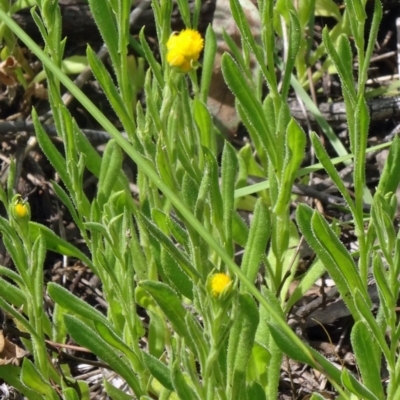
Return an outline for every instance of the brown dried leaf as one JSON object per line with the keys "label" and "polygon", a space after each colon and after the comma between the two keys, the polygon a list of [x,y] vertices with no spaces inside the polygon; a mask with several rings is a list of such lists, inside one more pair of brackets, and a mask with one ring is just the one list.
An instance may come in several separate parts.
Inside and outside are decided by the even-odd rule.
{"label": "brown dried leaf", "polygon": [[[214,13],[213,26],[217,39],[217,53],[215,58],[214,67],[207,105],[214,118],[215,123],[222,133],[228,136],[235,136],[239,122],[239,118],[235,108],[235,98],[224,81],[221,69],[221,58],[223,54],[229,50],[223,38],[223,29],[232,38],[239,48],[241,48],[241,37],[240,32],[232,16],[229,0],[217,0],[216,5],[216,9]],[[250,0],[239,0],[242,6],[252,32],[257,41],[260,41],[261,27],[259,13],[254,3]],[[252,71],[255,72],[256,64],[252,59]]]}
{"label": "brown dried leaf", "polygon": [[48,98],[48,91],[43,84],[39,83],[36,83],[32,85],[29,85],[27,89],[24,94],[24,99],[26,102],[30,102],[32,97],[34,97],[41,100],[47,100]]}
{"label": "brown dried leaf", "polygon": [[0,332],[0,366],[10,364],[18,366],[20,361],[27,353],[27,352],[4,337],[2,329]]}
{"label": "brown dried leaf", "polygon": [[34,83],[36,84],[29,85],[27,89],[24,94],[24,100],[22,108],[23,113],[29,113],[30,111],[32,100],[33,97],[42,100],[47,100],[48,98],[48,91],[43,84],[39,83]]}
{"label": "brown dried leaf", "polygon": [[8,86],[14,86],[17,82],[16,75],[14,71],[15,69],[19,67],[17,60],[14,57],[10,56],[0,63],[0,82],[5,85]]}

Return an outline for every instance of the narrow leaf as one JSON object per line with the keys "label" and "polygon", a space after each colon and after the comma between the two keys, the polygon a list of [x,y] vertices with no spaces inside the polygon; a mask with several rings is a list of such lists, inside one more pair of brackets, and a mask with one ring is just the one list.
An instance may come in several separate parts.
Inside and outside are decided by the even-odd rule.
{"label": "narrow leaf", "polygon": [[223,222],[225,242],[225,247],[228,253],[233,257],[232,227],[232,223],[234,210],[234,191],[236,175],[237,173],[238,163],[235,151],[231,145],[226,140],[222,156],[222,158],[221,187],[223,207]]}
{"label": "narrow leaf", "polygon": [[267,207],[261,198],[257,200],[257,202],[254,211],[254,216],[250,228],[248,241],[246,244],[241,266],[243,272],[251,282],[254,282],[258,271],[262,255],[265,254],[267,244],[270,234],[270,215]]}
{"label": "narrow leaf", "polygon": [[378,397],[377,397],[367,389],[367,388],[357,381],[357,379],[345,368],[342,373],[342,382],[346,389],[357,396],[357,397],[362,399],[365,400],[378,400]]}
{"label": "narrow leaf", "polygon": [[277,203],[274,210],[277,215],[280,216],[287,212],[292,192],[292,187],[298,170],[303,160],[306,143],[306,137],[304,132],[294,119],[292,118],[287,128],[286,137],[286,146],[284,168],[283,176],[280,185],[280,189]]}
{"label": "narrow leaf", "polygon": [[99,206],[102,207],[106,202],[110,196],[113,188],[117,180],[116,178],[120,172],[122,168],[122,152],[120,147],[114,140],[110,140],[107,144],[102,159],[98,188],[98,196]]}
{"label": "narrow leaf", "polygon": [[235,62],[229,54],[225,53],[222,57],[222,69],[225,80],[239,102],[247,118],[242,122],[247,126],[254,127],[259,137],[260,142],[262,143],[271,161],[272,164],[276,169],[278,164],[276,151],[274,146],[275,138],[270,130],[261,104],[257,99],[254,93]]}
{"label": "narrow leaf", "polygon": [[165,283],[146,280],[148,281],[141,281],[139,285],[151,295],[166,316],[170,321],[177,334],[184,338],[187,344],[191,349],[194,354],[197,352],[188,331],[185,319],[187,311],[183,306],[181,300],[177,294],[167,285]]}
{"label": "narrow leaf", "polygon": [[351,341],[355,356],[357,361],[357,365],[359,369],[365,386],[380,399],[384,399],[384,392],[381,380],[381,373],[380,369],[382,361],[374,356],[381,353],[377,350],[376,342],[371,335],[365,323],[361,321],[357,321],[354,326],[351,332]]}
{"label": "narrow leaf", "polygon": [[248,293],[239,294],[238,308],[236,317],[229,336],[228,350],[227,390],[228,398],[233,400],[238,398],[245,385],[247,366],[250,357],[259,320],[259,313],[256,305],[252,297]]}
{"label": "narrow leaf", "polygon": [[77,297],[61,286],[55,283],[49,283],[47,288],[49,296],[60,306],[64,309],[74,313],[89,320],[93,322],[98,321],[103,324],[110,326],[109,322],[104,315],[84,301]]}
{"label": "narrow leaf", "polygon": [[142,355],[143,359],[147,367],[155,379],[157,379],[163,386],[169,390],[173,391],[174,389],[172,382],[169,368],[162,362],[156,358],[144,351],[143,350]]}
{"label": "narrow leaf", "polygon": [[74,340],[80,345],[85,347],[91,351],[110,366],[111,368],[125,379],[138,398],[144,394],[140,386],[138,378],[123,358],[107,343],[97,335],[97,333],[80,320],[70,315],[64,315],[65,323],[68,331]]}

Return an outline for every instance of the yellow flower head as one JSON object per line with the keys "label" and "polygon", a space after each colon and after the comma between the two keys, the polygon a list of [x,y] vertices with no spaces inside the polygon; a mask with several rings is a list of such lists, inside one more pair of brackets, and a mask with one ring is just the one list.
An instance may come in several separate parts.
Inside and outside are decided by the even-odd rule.
{"label": "yellow flower head", "polygon": [[228,287],[232,281],[231,279],[227,274],[223,273],[216,273],[211,277],[210,282],[211,294],[215,297],[219,297],[222,292]]}
{"label": "yellow flower head", "polygon": [[23,218],[28,214],[28,210],[26,204],[21,202],[20,202],[15,205],[15,212],[18,217]]}
{"label": "yellow flower head", "polygon": [[19,195],[15,195],[11,203],[11,212],[14,218],[20,220],[29,220],[30,218],[30,210],[29,203],[22,199],[23,198]]}
{"label": "yellow flower head", "polygon": [[170,37],[167,43],[167,47],[168,51],[167,56],[167,61],[171,66],[179,68],[183,72],[189,72],[193,67],[193,62],[197,61],[204,46],[204,41],[199,32],[191,29],[186,29],[178,33],[173,33]]}

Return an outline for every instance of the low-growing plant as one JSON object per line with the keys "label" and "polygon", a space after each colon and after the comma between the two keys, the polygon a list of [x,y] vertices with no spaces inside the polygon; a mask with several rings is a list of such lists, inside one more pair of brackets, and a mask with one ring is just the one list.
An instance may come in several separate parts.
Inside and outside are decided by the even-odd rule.
{"label": "low-growing plant", "polygon": [[[229,42],[231,52],[222,56],[223,77],[236,99],[236,109],[251,139],[251,147],[238,151],[225,139],[221,153],[217,145],[217,130],[206,104],[216,52],[216,37],[210,25],[203,38],[197,30],[201,2],[195,1],[191,12],[187,1],[176,1],[186,29],[179,33],[170,32],[171,1],[152,0],[161,57],[156,59],[145,38],[145,27],[139,35],[139,45],[148,65],[143,84],[145,103],[136,102],[141,85],[132,84],[129,26],[131,1],[88,0],[91,11],[109,53],[113,76],[91,48],[87,48],[87,62],[118,117],[126,135],[120,133],[106,117],[61,70],[65,42],[61,36],[61,16],[57,0],[38,0],[31,13],[46,43],[42,50],[11,19],[8,8],[0,7],[0,18],[44,65],[53,120],[64,147],[61,154],[43,128],[36,110],[31,111],[38,143],[62,182],[52,181],[52,189],[69,212],[88,249],[87,255],[43,225],[30,220],[29,204],[13,192],[14,164],[10,171],[7,189],[0,189],[0,198],[9,215],[0,219],[3,241],[15,265],[15,271],[1,267],[0,307],[18,326],[23,344],[32,357],[23,357],[22,365],[0,365],[0,377],[30,399],[90,399],[89,387],[85,381],[76,381],[68,366],[57,362],[61,357],[47,342],[65,344],[69,337],[98,357],[110,369],[124,379],[130,389],[123,391],[104,379],[104,389],[113,399],[277,399],[283,355],[308,365],[325,375],[341,399],[398,399],[400,369],[397,345],[400,334],[395,308],[399,292],[400,239],[392,227],[397,202],[393,193],[400,181],[400,140],[394,139],[386,165],[373,197],[366,186],[365,169],[369,115],[365,97],[367,73],[381,17],[381,3],[376,0],[369,36],[365,43],[365,1],[347,0],[342,34],[324,29],[323,44],[310,55],[310,59],[326,54],[340,77],[347,113],[351,155],[332,160],[314,132],[309,139],[321,164],[300,170],[309,138],[290,114],[287,100],[291,88],[302,90],[293,76],[294,66],[304,84],[305,54],[311,50],[301,33],[305,26],[312,26],[315,1],[297,10],[291,2],[258,0],[262,26],[261,43],[255,41],[239,0],[230,0],[231,10],[242,37],[242,46]],[[296,335],[285,321],[292,307],[325,271],[330,274],[355,321],[350,336],[360,376],[336,366]],[[339,228],[305,204],[298,204],[295,221],[291,220],[292,187],[296,179],[314,169],[324,168],[341,193],[352,216],[359,247],[357,258],[341,244]],[[107,308],[105,315],[56,283],[44,283],[43,268],[47,250],[80,260],[100,279]],[[62,102],[62,84],[111,136],[102,155],[96,151]],[[289,289],[297,274],[299,241],[302,234],[317,256],[292,294]],[[353,160],[354,198],[350,196],[334,164]],[[136,162],[138,197],[134,199],[122,168],[124,155]],[[253,219],[248,227],[238,214],[238,201],[252,195]],[[376,280],[380,301],[378,315],[373,315],[367,287],[371,272]],[[83,187],[83,175],[87,170],[98,179],[97,194],[90,200]],[[284,30],[289,40],[284,42],[286,58],[278,62],[274,36]],[[353,80],[351,33],[359,62],[358,81]],[[247,186],[249,170],[266,179],[259,185]],[[45,292],[55,304],[51,317],[45,312],[43,298]],[[388,369],[389,387],[382,386],[382,367]],[[235,252],[238,246],[244,250],[240,265],[235,264]],[[372,199],[370,217],[366,222],[364,204]],[[253,285],[261,268],[265,271],[260,287]],[[250,71],[250,62],[257,64],[259,72],[255,78]],[[145,309],[149,323],[143,323],[138,309]],[[333,147],[339,148],[338,139],[331,135]],[[147,346],[140,346],[141,338],[146,338]],[[313,399],[323,398],[315,392]]]}

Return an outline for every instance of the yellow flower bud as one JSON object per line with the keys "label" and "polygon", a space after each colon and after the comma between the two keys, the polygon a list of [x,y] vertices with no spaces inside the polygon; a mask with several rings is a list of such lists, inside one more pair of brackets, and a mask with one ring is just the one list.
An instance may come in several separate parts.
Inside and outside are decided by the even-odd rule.
{"label": "yellow flower bud", "polygon": [[216,273],[211,277],[210,282],[211,294],[215,297],[219,297],[224,290],[231,284],[232,280],[227,274],[223,273]]}
{"label": "yellow flower bud", "polygon": [[199,32],[191,29],[186,29],[178,33],[173,33],[167,42],[167,47],[168,51],[167,56],[167,61],[171,66],[176,67],[183,72],[187,72],[193,69],[194,64],[199,58],[204,45],[204,41]]}
{"label": "yellow flower bud", "polygon": [[23,198],[19,195],[15,195],[12,200],[10,205],[11,209],[11,215],[16,219],[20,221],[25,220],[27,220],[26,221],[30,219],[30,210],[29,203],[22,199]]}
{"label": "yellow flower bud", "polygon": [[26,205],[23,203],[17,203],[15,206],[15,212],[18,217],[23,218],[28,214],[28,210]]}

